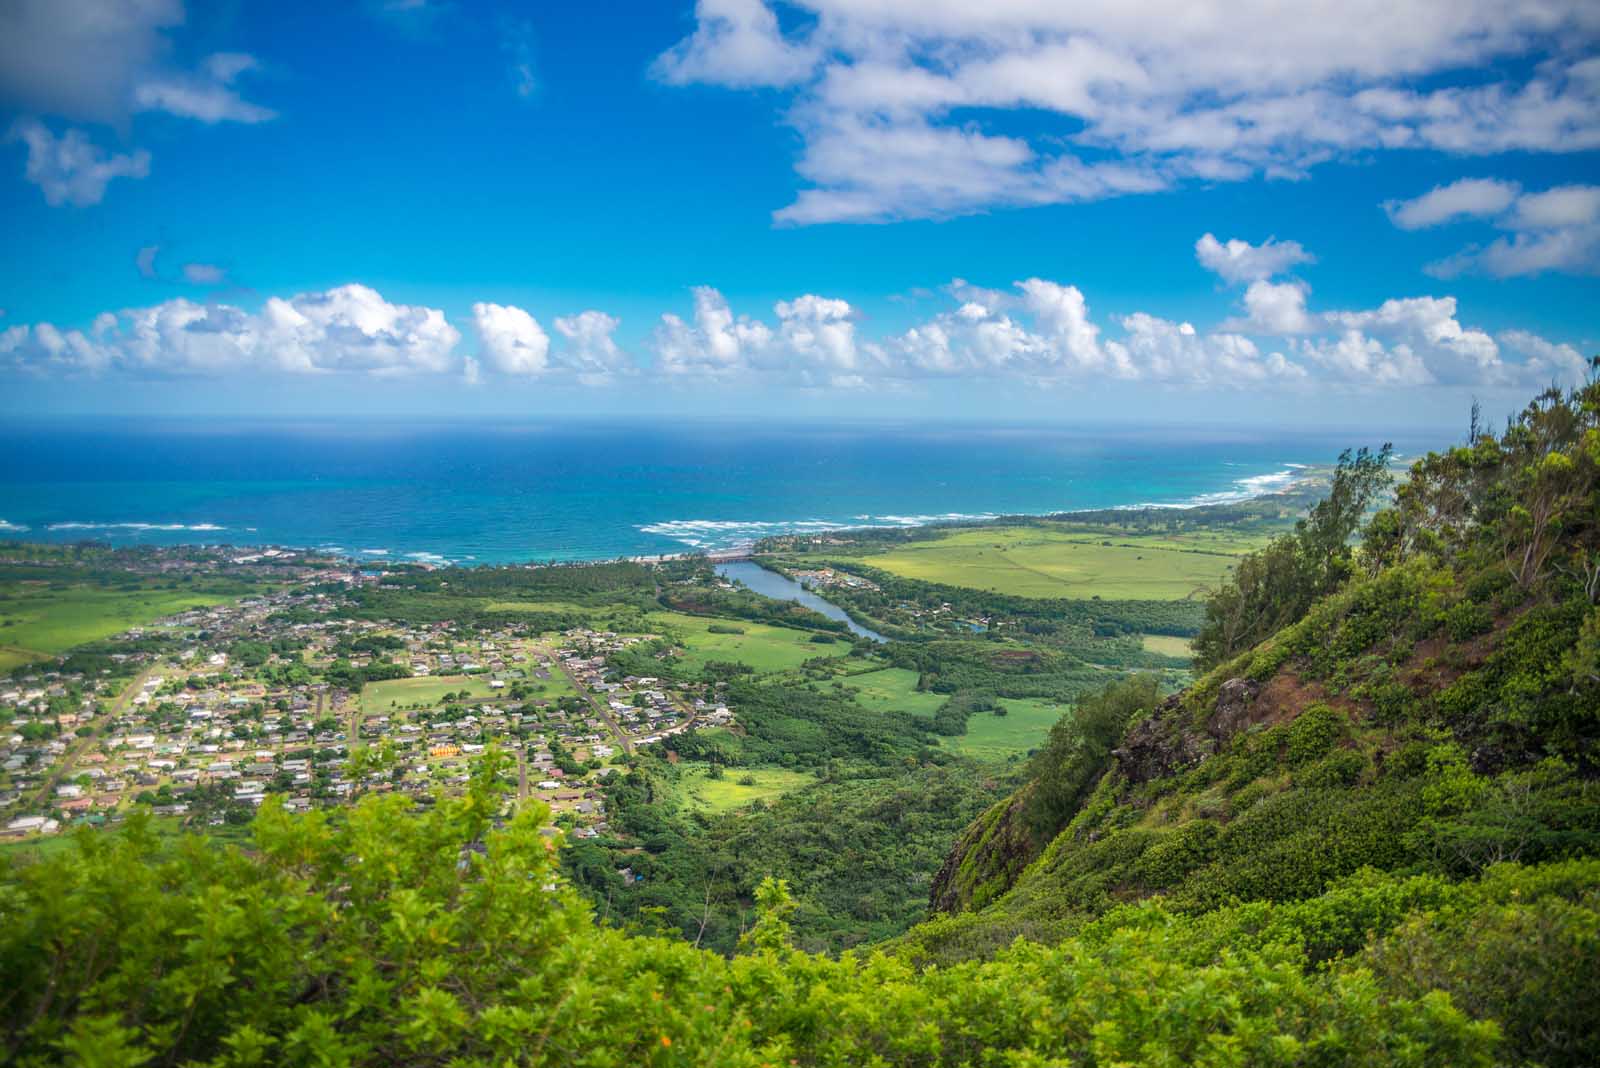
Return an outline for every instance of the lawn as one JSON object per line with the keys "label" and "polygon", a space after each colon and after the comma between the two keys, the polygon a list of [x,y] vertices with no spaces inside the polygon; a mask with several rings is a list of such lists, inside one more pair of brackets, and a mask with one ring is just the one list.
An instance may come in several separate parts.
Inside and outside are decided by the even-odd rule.
{"label": "lawn", "polygon": [[853,676],[843,681],[847,687],[856,691],[856,701],[863,707],[873,711],[905,711],[916,715],[930,717],[948,696],[915,690],[918,673],[909,669],[887,668],[881,670]]}
{"label": "lawn", "polygon": [[997,762],[1012,756],[1021,756],[1042,744],[1051,727],[1071,707],[1040,699],[1001,699],[1000,703],[1009,710],[1004,717],[987,712],[978,712],[968,717],[966,734],[944,740],[945,744],[964,755],[980,761]]}
{"label": "lawn", "polygon": [[220,592],[174,590],[142,584],[127,589],[73,583],[57,589],[46,583],[29,582],[0,585],[0,670],[31,660],[57,655],[79,645],[96,641],[186,610],[229,602],[236,598]]}
{"label": "lawn", "polygon": [[[658,612],[648,615],[649,624],[661,632],[669,632],[685,646],[684,663],[695,670],[712,660],[742,663],[761,673],[791,670],[816,656],[847,656],[852,650],[850,642],[842,640],[821,644],[812,641],[813,632],[746,621],[700,617],[677,613]],[[742,633],[712,633],[711,626],[736,629]]]}
{"label": "lawn", "polygon": [[416,705],[431,706],[439,703],[444,694],[466,692],[472,697],[487,698],[496,694],[484,677],[448,676],[430,676],[368,683],[362,690],[361,705],[363,714],[381,714],[391,711],[391,702],[395,709]]}
{"label": "lawn", "polygon": [[1025,525],[956,532],[934,540],[903,544],[883,553],[864,556],[861,562],[906,578],[1033,597],[1175,600],[1191,597],[1222,579],[1230,570],[1236,556],[1257,546],[1259,538],[1208,530],[1188,536],[1065,532]]}
{"label": "lawn", "polygon": [[[780,768],[727,768],[722,779],[709,779],[705,764],[680,765],[678,785],[688,803],[699,810],[712,814],[719,814],[745,807],[757,800],[768,801],[793,790],[816,782],[815,776],[809,773]],[[754,780],[754,785],[743,785],[739,780],[749,777]]]}

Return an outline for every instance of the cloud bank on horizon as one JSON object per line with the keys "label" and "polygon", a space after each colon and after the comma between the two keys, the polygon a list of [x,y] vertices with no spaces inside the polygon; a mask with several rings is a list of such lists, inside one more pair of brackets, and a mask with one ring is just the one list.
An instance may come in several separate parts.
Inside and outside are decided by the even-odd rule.
{"label": "cloud bank on horizon", "polygon": [[[900,331],[867,338],[858,329],[860,314],[847,300],[807,294],[774,303],[771,319],[737,313],[716,287],[694,286],[689,317],[664,311],[638,357],[625,352],[613,337],[621,319],[594,308],[553,319],[558,343],[529,309],[489,302],[473,303],[470,326],[477,352],[462,352],[463,332],[438,308],[393,303],[359,283],[267,300],[259,312],[178,298],[149,307],[102,313],[88,329],[61,329],[50,323],[19,324],[0,331],[0,368],[39,375],[218,375],[246,371],[294,374],[459,375],[474,386],[489,376],[510,380],[546,380],[598,387],[647,378],[661,383],[759,380],[807,388],[899,388],[918,380],[948,378],[1017,380],[1040,386],[1114,379],[1224,389],[1386,388],[1434,385],[1524,387],[1581,380],[1590,366],[1576,348],[1520,329],[1495,335],[1461,323],[1454,296],[1391,298],[1375,308],[1314,310],[1309,305],[1311,286],[1285,272],[1315,258],[1295,241],[1221,241],[1208,231],[1194,243],[1196,262],[1235,290],[1235,314],[1211,332],[1142,311],[1114,319],[1109,329],[1093,320],[1085,295],[1077,286],[1039,278],[1021,279],[1005,290],[984,289],[957,278],[944,288],[950,308]],[[1396,214],[1427,219],[1445,209],[1424,203]]]}

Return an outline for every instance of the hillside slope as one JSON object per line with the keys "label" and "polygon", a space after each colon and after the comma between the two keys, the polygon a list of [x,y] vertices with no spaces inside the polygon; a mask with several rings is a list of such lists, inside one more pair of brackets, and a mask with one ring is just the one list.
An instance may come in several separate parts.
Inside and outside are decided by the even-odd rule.
{"label": "hillside slope", "polygon": [[1600,431],[1595,428],[1598,392],[1594,386],[1570,397],[1542,396],[1506,433],[1420,462],[1342,566],[1338,586],[1290,626],[1214,668],[1193,687],[1142,709],[1069,812],[1043,819],[1035,802],[1061,775],[1083,775],[1060,760],[1035,759],[1033,781],[970,827],[934,883],[930,905],[943,915],[911,932],[901,947],[916,958],[939,961],[986,955],[1017,937],[1057,942],[1122,904],[1160,895],[1167,910],[1196,915],[1236,902],[1302,900],[1322,893],[1364,868],[1466,879],[1501,861],[1537,863],[1600,853],[1600,612],[1595,575],[1600,572]]}

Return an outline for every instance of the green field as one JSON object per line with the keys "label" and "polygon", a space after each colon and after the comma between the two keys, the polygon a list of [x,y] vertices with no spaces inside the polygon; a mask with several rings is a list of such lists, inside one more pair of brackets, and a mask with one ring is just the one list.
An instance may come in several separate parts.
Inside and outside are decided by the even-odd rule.
{"label": "green field", "polygon": [[[757,800],[769,801],[783,794],[816,781],[815,776],[809,773],[779,768],[728,768],[720,781],[708,778],[706,765],[680,765],[678,784],[686,801],[695,808],[711,814],[718,814],[742,808]],[[742,785],[739,780],[748,777],[754,779],[754,785]]]}
{"label": "green field", "polygon": [[1041,744],[1054,724],[1071,707],[1040,699],[1003,699],[999,702],[1007,708],[1008,714],[1002,717],[986,712],[975,713],[968,718],[966,734],[945,740],[944,744],[966,756],[982,761],[1002,761],[1014,755],[1021,756]]}
{"label": "green field", "polygon": [[[689,668],[698,670],[711,660],[735,662],[747,665],[757,672],[791,671],[807,660],[820,656],[842,656],[851,653],[852,645],[844,639],[823,645],[812,641],[812,632],[740,620],[717,619],[658,611],[648,616],[649,624],[671,634],[685,646],[683,661]],[[743,634],[711,633],[710,626],[738,628]]]}
{"label": "green field", "polygon": [[1175,600],[1191,597],[1222,579],[1232,567],[1233,557],[1256,547],[1261,539],[1211,530],[1190,535],[1142,535],[1107,532],[1103,534],[1074,533],[1029,526],[960,531],[930,541],[906,543],[883,553],[864,556],[861,562],[906,578],[1031,597]]}
{"label": "green field", "polygon": [[11,669],[39,658],[28,650],[0,647],[0,674],[8,673]]}
{"label": "green field", "polygon": [[583,606],[572,602],[558,601],[493,601],[482,607],[485,612],[520,612],[532,614],[545,613],[565,613],[580,614],[590,617],[596,617],[602,610],[589,606]]}
{"label": "green field", "polygon": [[[0,842],[0,864],[9,860],[24,864],[78,849],[77,839],[80,832],[98,836],[109,832],[106,828],[83,832],[77,828],[70,828],[54,835]],[[186,835],[199,835],[213,843],[245,846],[250,843],[250,829],[245,826],[228,825],[185,828],[176,817],[152,816],[148,820],[149,831],[159,839],[176,840]],[[117,833],[113,827],[109,833]]]}
{"label": "green field", "polygon": [[[431,676],[368,683],[362,690],[361,703],[363,714],[381,714],[389,711],[414,705],[432,706],[438,704],[444,694],[466,692],[472,697],[487,698],[495,695],[486,678],[459,676]],[[550,683],[558,683],[553,677]]]}
{"label": "green field", "polygon": [[1162,655],[1180,658],[1192,658],[1193,652],[1189,639],[1174,636],[1142,634],[1143,647],[1146,651]]}
{"label": "green field", "polygon": [[76,646],[96,641],[186,610],[229,602],[236,597],[216,592],[172,590],[139,583],[128,589],[73,583],[58,587],[44,582],[17,582],[0,586],[0,671],[36,659],[57,655]]}
{"label": "green field", "polygon": [[855,676],[843,681],[847,687],[856,691],[856,701],[865,708],[875,711],[903,711],[930,718],[936,709],[947,700],[947,695],[916,691],[918,673],[909,669],[888,668]]}
{"label": "green field", "polygon": [[550,679],[540,679],[532,675],[531,670],[526,680],[519,680],[528,692],[531,699],[555,700],[565,696],[582,696],[566,674],[558,667],[551,667],[549,671]]}

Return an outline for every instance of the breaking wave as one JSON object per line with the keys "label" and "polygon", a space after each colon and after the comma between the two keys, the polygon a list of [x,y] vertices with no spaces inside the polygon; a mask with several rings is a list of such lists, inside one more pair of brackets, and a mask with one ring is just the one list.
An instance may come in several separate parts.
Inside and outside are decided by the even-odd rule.
{"label": "breaking wave", "polygon": [[[980,513],[951,512],[919,514],[858,514],[844,521],[817,519],[789,520],[734,520],[688,519],[662,521],[636,527],[643,533],[669,538],[694,550],[726,550],[742,548],[766,537],[833,531],[920,527],[932,524],[992,520],[1009,513],[984,512]],[[1127,509],[1156,508],[1183,509],[1237,503],[1285,491],[1301,479],[1305,464],[1286,464],[1279,470],[1235,479],[1226,489],[1196,495],[1177,502],[1149,502],[1119,506]],[[1038,514],[1064,514],[1057,511]]]}
{"label": "breaking wave", "polygon": [[69,521],[52,523],[45,528],[50,531],[95,530],[118,530],[164,532],[186,531],[193,532],[219,532],[228,528],[212,523],[184,524],[180,523],[124,522],[91,522]]}

